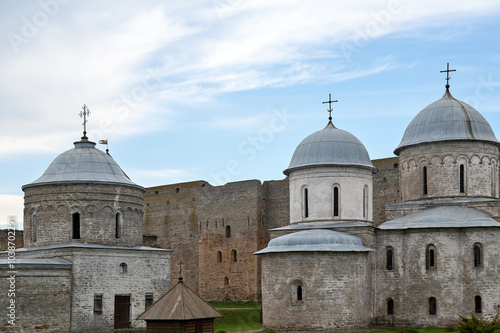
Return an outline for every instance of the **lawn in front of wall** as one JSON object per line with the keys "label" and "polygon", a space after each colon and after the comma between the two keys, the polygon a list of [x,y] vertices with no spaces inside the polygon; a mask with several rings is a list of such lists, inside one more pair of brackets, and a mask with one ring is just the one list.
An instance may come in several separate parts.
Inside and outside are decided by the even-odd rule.
{"label": "lawn in front of wall", "polygon": [[257,330],[262,329],[261,316],[261,302],[249,301],[251,302],[219,302],[211,301],[209,303],[225,316],[224,317],[215,319],[215,332],[220,331],[232,332],[237,331]]}

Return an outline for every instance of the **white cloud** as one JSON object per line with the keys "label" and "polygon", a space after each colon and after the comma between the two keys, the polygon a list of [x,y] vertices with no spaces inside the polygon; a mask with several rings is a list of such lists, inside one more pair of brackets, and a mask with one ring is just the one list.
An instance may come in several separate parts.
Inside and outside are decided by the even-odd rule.
{"label": "white cloud", "polygon": [[134,182],[144,187],[159,186],[159,185],[175,183],[190,181],[195,177],[188,172],[184,170],[167,169],[139,170],[136,169],[127,171],[127,173]]}

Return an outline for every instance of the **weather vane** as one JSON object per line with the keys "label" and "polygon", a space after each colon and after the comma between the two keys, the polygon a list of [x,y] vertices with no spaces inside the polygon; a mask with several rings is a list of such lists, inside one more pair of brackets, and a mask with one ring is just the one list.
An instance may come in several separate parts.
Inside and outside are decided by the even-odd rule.
{"label": "weather vane", "polygon": [[447,70],[440,71],[440,73],[442,73],[446,72],[447,74],[446,80],[447,82],[446,86],[445,86],[448,91],[449,87],[450,89],[449,80],[451,77],[449,75],[450,72],[456,71],[455,69],[451,70],[449,68],[449,63],[447,63]]}
{"label": "weather vane", "polygon": [[332,107],[332,103],[338,102],[338,100],[336,100],[332,101],[331,98],[331,94],[329,94],[329,101],[323,102],[321,103],[324,104],[328,103],[329,105],[329,109],[327,110],[329,113],[329,119],[331,122],[332,118],[331,113],[333,111]]}
{"label": "weather vane", "polygon": [[83,123],[84,129],[83,134],[84,134],[82,138],[84,140],[88,139],[86,135],[87,132],[86,131],[87,116],[91,115],[90,114],[90,111],[85,104],[84,104],[82,108],[83,111],[80,111],[79,116],[84,119]]}

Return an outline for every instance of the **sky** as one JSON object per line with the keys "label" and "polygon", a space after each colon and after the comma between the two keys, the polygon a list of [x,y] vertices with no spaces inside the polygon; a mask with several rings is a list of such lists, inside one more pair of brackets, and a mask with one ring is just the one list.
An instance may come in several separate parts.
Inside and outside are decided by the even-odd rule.
{"label": "sky", "polygon": [[330,93],[334,100],[332,116],[335,126],[350,132],[363,142],[372,159],[392,157],[409,123],[418,112],[441,97],[445,93],[446,64],[450,62],[450,91],[454,97],[469,104],[482,113],[498,137],[500,133],[500,2],[496,0],[469,1],[391,0],[318,1],[288,0],[141,1],[53,0],[25,1],[0,1],[0,228],[5,227],[9,217],[15,217],[21,229],[23,214],[23,185],[36,180],[59,154],[72,148],[82,135],[83,127],[79,114],[84,103],[91,111],[87,124],[88,138],[93,141],[107,139],[111,155],[135,183],[147,187],[204,179],[213,185],[252,179],[264,181],[282,179],[295,148],[306,136],[325,127],[328,121],[327,102]]}

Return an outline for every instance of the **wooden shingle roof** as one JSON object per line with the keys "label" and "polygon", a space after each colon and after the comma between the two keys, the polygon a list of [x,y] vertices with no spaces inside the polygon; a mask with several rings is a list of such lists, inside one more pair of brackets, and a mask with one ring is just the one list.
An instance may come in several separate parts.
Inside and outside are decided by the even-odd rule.
{"label": "wooden shingle roof", "polygon": [[141,320],[188,320],[212,318],[222,317],[223,315],[188,287],[180,280],[176,285],[165,294],[156,302],[136,319]]}

